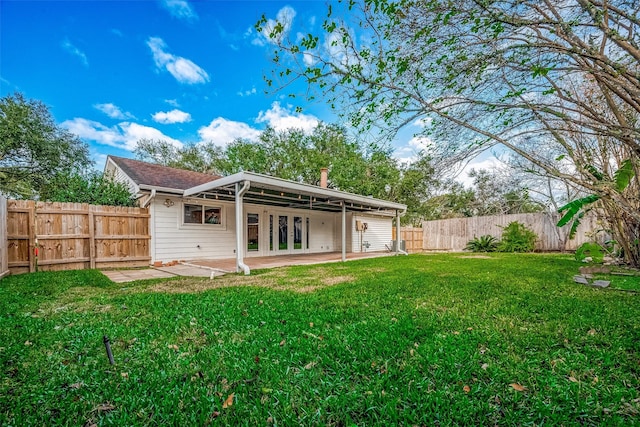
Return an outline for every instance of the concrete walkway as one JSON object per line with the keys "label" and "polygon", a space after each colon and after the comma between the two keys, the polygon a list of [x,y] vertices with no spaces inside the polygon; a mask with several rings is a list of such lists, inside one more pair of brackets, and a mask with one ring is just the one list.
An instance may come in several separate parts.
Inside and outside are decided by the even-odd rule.
{"label": "concrete walkway", "polygon": [[226,273],[205,267],[186,264],[179,264],[171,266],[151,268],[126,270],[103,270],[102,273],[114,282],[121,283],[139,280],[143,280],[178,277],[180,276],[189,277],[200,277],[213,278]]}

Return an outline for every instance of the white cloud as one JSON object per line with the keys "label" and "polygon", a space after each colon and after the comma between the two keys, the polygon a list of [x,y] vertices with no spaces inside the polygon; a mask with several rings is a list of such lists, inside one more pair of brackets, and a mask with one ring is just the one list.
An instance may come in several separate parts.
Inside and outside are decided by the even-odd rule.
{"label": "white cloud", "polygon": [[126,119],[135,118],[132,114],[128,112],[124,112],[117,106],[111,103],[107,103],[103,104],[94,104],[94,108],[104,113],[108,116],[112,118],[121,120]]}
{"label": "white cloud", "polygon": [[161,38],[155,37],[149,37],[147,44],[152,52],[155,64],[158,69],[164,68],[170,73],[181,83],[192,84],[201,83],[205,83],[209,81],[209,76],[206,71],[190,60],[167,52],[167,45]]}
{"label": "white cloud", "polygon": [[232,121],[221,117],[217,117],[207,126],[202,127],[197,131],[202,141],[210,141],[219,146],[223,147],[239,138],[255,141],[257,140],[261,133],[260,131],[251,127],[247,124],[243,122]]}
{"label": "white cloud", "polygon": [[[276,19],[268,19],[264,25],[262,31],[255,34],[252,44],[262,46],[269,44],[275,44],[283,40],[288,34],[291,29],[296,12],[291,6],[285,6],[277,12]],[[270,37],[278,24],[282,25],[282,31],[278,34],[274,34],[274,38]],[[251,27],[244,35],[253,35],[254,33]]]}
{"label": "white cloud", "polygon": [[185,0],[161,0],[161,5],[173,16],[180,19],[191,21],[199,19],[197,14],[189,2]]}
{"label": "white cloud", "polygon": [[191,121],[192,119],[190,114],[176,109],[166,112],[158,112],[152,115],[154,121],[164,124],[183,123]]}
{"label": "white cloud", "polygon": [[61,44],[62,48],[69,53],[74,56],[78,57],[82,63],[85,67],[88,67],[88,61],[87,57],[85,53],[75,46],[67,39],[65,39]]}
{"label": "white cloud", "polygon": [[306,133],[310,133],[318,124],[318,120],[315,116],[292,112],[290,109],[281,107],[279,102],[275,101],[272,105],[270,109],[265,111],[260,111],[255,123],[266,123],[276,130],[285,130],[291,128],[301,129]]}
{"label": "white cloud", "polygon": [[116,28],[113,28],[109,31],[111,31],[111,33],[119,37],[123,37],[124,35],[120,30]]}
{"label": "white cloud", "polygon": [[411,124],[415,126],[423,129],[431,126],[433,121],[434,120],[430,117],[422,117],[417,119]]}
{"label": "white cloud", "polygon": [[61,125],[68,130],[83,139],[131,151],[135,149],[137,141],[142,138],[153,139],[161,139],[180,147],[183,146],[181,142],[165,135],[157,129],[130,122],[122,122],[115,126],[109,127],[97,122],[81,118],[73,118],[75,119],[65,121]]}
{"label": "white cloud", "polygon": [[313,53],[307,51],[303,53],[303,62],[305,66],[310,67],[314,65],[317,62],[315,57]]}
{"label": "white cloud", "polygon": [[257,91],[255,87],[252,87],[252,89],[243,91],[238,91],[237,94],[238,95],[241,97],[253,95],[257,93]]}
{"label": "white cloud", "polygon": [[491,157],[486,157],[482,159],[478,158],[471,161],[464,166],[457,177],[456,180],[464,184],[468,188],[472,187],[474,179],[469,176],[469,172],[473,169],[478,170],[482,169],[491,170],[502,169],[506,168],[506,165],[496,157],[492,154]]}
{"label": "white cloud", "polygon": [[174,107],[180,107],[179,103],[178,103],[177,99],[165,99],[164,102]]}

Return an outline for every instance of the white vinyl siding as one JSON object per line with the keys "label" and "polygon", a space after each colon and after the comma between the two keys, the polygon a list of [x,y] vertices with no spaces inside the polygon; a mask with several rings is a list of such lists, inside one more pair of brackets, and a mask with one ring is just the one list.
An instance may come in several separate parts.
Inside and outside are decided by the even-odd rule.
{"label": "white vinyl siding", "polygon": [[105,169],[105,173],[113,176],[114,181],[122,183],[126,185],[131,193],[131,194],[135,195],[138,191],[138,187],[133,180],[111,161],[109,160],[106,165]]}
{"label": "white vinyl siding", "polygon": [[221,206],[225,211],[223,216],[224,222],[221,227],[204,224],[183,224],[183,203],[181,198],[167,198],[174,202],[173,206],[167,207],[163,204],[167,197],[155,197],[153,204],[153,225],[155,234],[154,239],[154,261],[160,261],[167,262],[175,260],[204,259],[218,259],[235,257],[235,209],[233,203],[213,203],[210,205]]}
{"label": "white vinyl siding", "polygon": [[[392,218],[388,217],[381,217],[367,216],[354,214],[351,223],[351,252],[367,252],[382,251],[386,250],[385,245],[389,245],[392,239]],[[367,224],[367,229],[361,232],[356,230],[356,221],[360,221]],[[364,248],[362,242],[368,242],[369,248]]]}
{"label": "white vinyl siding", "polygon": [[[217,259],[234,258],[236,246],[235,231],[235,205],[231,203],[217,203],[213,201],[184,201],[179,197],[156,196],[150,207],[152,218],[152,231],[151,254],[153,261],[169,262],[174,260]],[[269,216],[274,215],[274,226],[277,226],[277,215],[299,216],[303,218],[303,253],[315,253],[340,251],[341,213],[336,214],[296,209],[276,209],[259,205],[245,204],[243,208],[244,243],[245,256],[262,256],[275,255],[269,248]],[[194,204],[202,203],[208,206],[219,206],[223,208],[223,224],[216,226],[208,224],[183,224],[183,203]],[[259,250],[246,252],[246,221],[248,213],[259,214]],[[306,221],[309,217],[309,248],[306,250]],[[173,201],[173,206],[167,207],[163,203],[168,199]],[[291,222],[288,229],[292,232]],[[276,235],[274,243],[278,244]]]}

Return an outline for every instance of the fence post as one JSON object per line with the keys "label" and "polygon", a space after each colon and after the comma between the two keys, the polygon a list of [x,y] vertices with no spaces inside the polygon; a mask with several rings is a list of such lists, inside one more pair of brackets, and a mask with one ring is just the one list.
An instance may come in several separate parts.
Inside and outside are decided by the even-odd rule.
{"label": "fence post", "polygon": [[88,215],[89,239],[89,245],[90,269],[96,269],[96,258],[95,235],[95,218],[93,210],[94,206],[90,205]]}
{"label": "fence post", "polygon": [[4,277],[9,273],[8,264],[8,248],[7,225],[8,218],[6,198],[0,196],[0,278]]}
{"label": "fence post", "polygon": [[36,246],[36,205],[34,201],[28,201],[28,225],[29,247],[28,253],[29,267],[29,272],[36,272],[36,260],[34,251]]}

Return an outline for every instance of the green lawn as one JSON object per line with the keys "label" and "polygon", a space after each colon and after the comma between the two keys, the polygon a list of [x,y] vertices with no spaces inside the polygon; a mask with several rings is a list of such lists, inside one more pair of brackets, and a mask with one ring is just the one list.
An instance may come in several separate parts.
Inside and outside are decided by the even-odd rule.
{"label": "green lawn", "polygon": [[[213,280],[187,279],[114,284],[96,271],[45,273],[9,277],[0,281],[0,425],[274,425],[625,425],[640,424],[640,293],[593,289],[572,282],[580,264],[566,256],[493,254],[488,258],[474,258],[456,253],[361,260],[352,262],[259,271],[248,277],[233,275]],[[110,336],[116,364],[110,367],[102,343],[103,334]],[[640,278],[617,277],[628,288],[640,289]]]}

